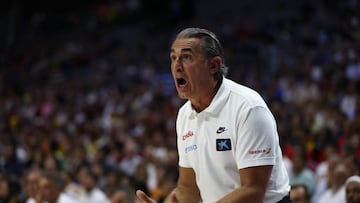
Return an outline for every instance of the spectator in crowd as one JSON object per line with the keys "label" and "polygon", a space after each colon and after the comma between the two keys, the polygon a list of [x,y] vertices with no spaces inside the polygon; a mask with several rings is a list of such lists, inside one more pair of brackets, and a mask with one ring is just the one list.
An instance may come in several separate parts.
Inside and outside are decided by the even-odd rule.
{"label": "spectator in crowd", "polygon": [[0,202],[2,203],[9,202],[11,197],[10,194],[9,182],[4,178],[1,178],[0,181]]}
{"label": "spectator in crowd", "polygon": [[310,195],[306,186],[304,185],[300,185],[300,184],[298,185],[292,185],[291,188],[290,193],[290,197],[293,203],[310,203]]}
{"label": "spectator in crowd", "polygon": [[320,197],[325,193],[329,186],[331,186],[334,180],[334,171],[335,167],[341,163],[340,156],[334,152],[329,152],[329,154],[327,154],[327,159],[323,162],[322,162],[317,166],[316,173],[316,184],[315,191],[312,197],[312,202],[318,202]]}
{"label": "spectator in crowd", "polygon": [[77,199],[83,191],[83,189],[74,176],[75,176],[72,171],[64,170],[60,172],[59,172],[61,177],[60,177],[64,182],[64,187],[63,192],[68,195]]}
{"label": "spectator in crowd", "polygon": [[12,181],[4,177],[1,177],[0,175],[0,203],[20,203],[20,187],[19,183]]}
{"label": "spectator in crowd", "polygon": [[131,203],[135,201],[134,198],[133,191],[131,188],[131,183],[130,178],[123,174],[123,173],[116,171],[108,171],[105,176],[106,176],[105,186],[104,186],[103,190],[109,198],[112,203]]}
{"label": "spectator in crowd", "polygon": [[93,203],[103,202],[104,203],[110,203],[109,199],[103,191],[97,186],[98,180],[98,178],[92,170],[86,166],[84,166],[79,169],[79,171],[77,175],[80,185],[82,189],[82,192],[80,193],[78,198],[80,202]]}
{"label": "spectator in crowd", "polygon": [[53,172],[42,172],[38,182],[39,185],[37,193],[35,198],[36,202],[60,203],[80,203],[75,196],[72,196],[64,192],[65,184],[64,180],[62,178],[59,173]]}
{"label": "spectator in crowd", "polygon": [[124,155],[120,161],[119,165],[119,169],[127,175],[129,176],[133,176],[135,173],[137,167],[140,163],[142,159],[142,158],[139,154],[139,147],[137,143],[131,138],[128,138],[125,142],[124,151]]}
{"label": "spectator in crowd", "polygon": [[350,176],[346,181],[345,185],[346,199],[346,203],[359,203],[360,201],[360,177],[358,176]]}
{"label": "spectator in crowd", "polygon": [[303,146],[298,145],[294,147],[293,162],[292,169],[289,175],[290,179],[290,183],[291,185],[300,184],[305,184],[308,189],[310,195],[313,195],[316,183],[315,182],[315,177],[314,172],[307,167],[307,157],[305,149]]}
{"label": "spectator in crowd", "polygon": [[320,197],[318,203],[332,203],[345,202],[345,184],[346,180],[349,176],[349,174],[348,170],[344,164],[342,163],[341,163],[334,167],[334,174],[333,181],[327,190]]}
{"label": "spectator in crowd", "polygon": [[41,174],[41,172],[39,169],[35,168],[29,170],[28,173],[25,178],[24,183],[24,188],[27,198],[25,203],[36,203],[35,199],[36,195],[36,194],[39,190],[38,186],[38,182],[40,178]]}

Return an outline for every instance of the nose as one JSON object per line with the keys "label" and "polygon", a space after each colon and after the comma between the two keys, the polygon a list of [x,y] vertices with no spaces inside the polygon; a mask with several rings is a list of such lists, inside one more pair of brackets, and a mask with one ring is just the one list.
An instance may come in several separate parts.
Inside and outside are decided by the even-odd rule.
{"label": "nose", "polygon": [[176,59],[172,61],[172,66],[173,70],[177,72],[181,72],[183,69],[183,67],[179,59]]}

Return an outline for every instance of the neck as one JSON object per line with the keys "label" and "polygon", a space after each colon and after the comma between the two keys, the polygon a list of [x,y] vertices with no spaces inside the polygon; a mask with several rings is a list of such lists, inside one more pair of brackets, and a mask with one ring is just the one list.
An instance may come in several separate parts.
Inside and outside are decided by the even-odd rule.
{"label": "neck", "polygon": [[218,80],[213,83],[213,86],[212,84],[210,89],[209,87],[209,92],[207,92],[205,96],[201,96],[196,100],[191,100],[191,103],[196,112],[198,112],[198,113],[202,111],[208,107],[212,101],[221,85],[223,80],[222,76],[221,79]]}
{"label": "neck", "polygon": [[332,188],[331,189],[332,193],[336,193],[341,187],[341,185],[334,184]]}

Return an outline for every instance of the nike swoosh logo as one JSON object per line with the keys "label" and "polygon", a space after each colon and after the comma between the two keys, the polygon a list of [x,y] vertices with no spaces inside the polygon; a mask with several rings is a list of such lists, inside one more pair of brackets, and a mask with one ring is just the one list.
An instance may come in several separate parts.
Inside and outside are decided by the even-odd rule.
{"label": "nike swoosh logo", "polygon": [[219,134],[227,130],[225,127],[219,127],[216,132],[218,134]]}

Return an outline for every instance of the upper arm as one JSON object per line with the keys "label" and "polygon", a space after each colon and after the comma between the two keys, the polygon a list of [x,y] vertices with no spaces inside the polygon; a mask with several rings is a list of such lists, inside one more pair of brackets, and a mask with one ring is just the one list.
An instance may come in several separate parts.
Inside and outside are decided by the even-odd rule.
{"label": "upper arm", "polygon": [[260,166],[245,168],[239,170],[241,182],[241,188],[246,195],[245,196],[247,197],[244,197],[247,203],[247,200],[251,199],[251,202],[257,203],[258,202],[260,203],[264,201],[264,199],[269,179],[270,179],[271,173],[273,166],[271,165],[266,165],[264,166]]}
{"label": "upper arm", "polygon": [[217,201],[217,203],[238,202],[243,202],[262,203],[264,200],[266,190],[273,166],[271,165],[266,165],[262,166],[258,166],[245,168],[239,170],[240,177],[241,181],[241,186]]}
{"label": "upper arm", "polygon": [[260,166],[244,168],[239,170],[241,182],[241,186],[217,201],[217,203],[239,202],[243,202],[262,203],[264,200],[266,190],[271,173],[272,169],[272,165],[267,165],[263,166]]}
{"label": "upper arm", "polygon": [[180,202],[190,202],[188,203],[194,202],[198,203],[200,200],[200,193],[196,183],[196,178],[194,170],[192,168],[188,168],[180,167],[179,170],[179,174],[178,183],[176,191],[176,197],[179,201]]}
{"label": "upper arm", "polygon": [[263,194],[265,194],[268,182],[269,181],[273,166],[271,165],[267,165],[263,166],[260,166],[244,168],[239,170],[241,182],[241,187],[249,187],[255,189]]}

